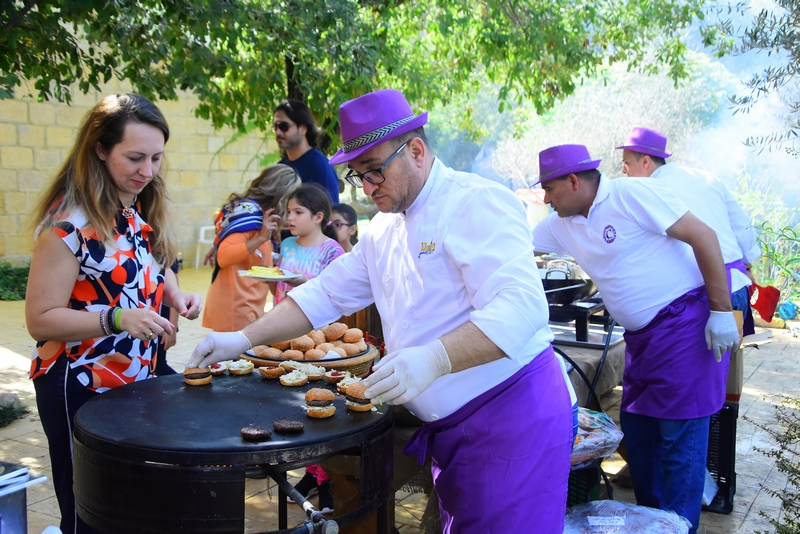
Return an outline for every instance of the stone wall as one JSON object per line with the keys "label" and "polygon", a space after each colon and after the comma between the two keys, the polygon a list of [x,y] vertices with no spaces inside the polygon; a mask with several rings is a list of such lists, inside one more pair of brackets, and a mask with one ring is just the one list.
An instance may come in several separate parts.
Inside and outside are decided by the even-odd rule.
{"label": "stone wall", "polygon": [[[23,97],[0,101],[0,261],[7,260],[17,264],[29,260],[32,249],[32,236],[29,224],[30,214],[40,195],[71,150],[81,119],[104,95],[131,90],[125,83],[109,83],[100,92],[92,91],[85,95],[75,88],[71,105],[55,102],[37,102],[35,98]],[[196,245],[200,227],[212,224],[214,212],[232,191],[242,191],[246,183],[256,177],[261,170],[257,156],[277,151],[273,136],[268,135],[268,143],[258,132],[244,135],[233,141],[234,131],[230,129],[216,131],[210,122],[195,117],[196,97],[187,93],[177,101],[156,102],[167,119],[171,133],[166,149],[167,178],[181,250],[186,268],[194,266]]]}

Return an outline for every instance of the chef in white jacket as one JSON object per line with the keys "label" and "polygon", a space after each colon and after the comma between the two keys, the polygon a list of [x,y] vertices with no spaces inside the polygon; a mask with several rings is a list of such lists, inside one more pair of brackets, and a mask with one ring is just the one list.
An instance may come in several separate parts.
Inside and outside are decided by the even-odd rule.
{"label": "chef in white jacket", "polygon": [[[747,318],[749,311],[749,287],[753,281],[749,265],[762,255],[751,220],[727,188],[718,178],[707,172],[665,162],[673,154],[666,149],[667,137],[656,130],[636,126],[624,144],[615,148],[622,150],[623,172],[630,177],[650,177],[664,182],[687,206],[692,213],[716,232],[728,275],[733,308],[742,311]],[[750,330],[744,334],[752,333],[752,319],[750,319]]]}
{"label": "chef in white jacket", "polygon": [[344,147],[331,158],[331,164],[349,163],[348,181],[371,197],[380,210],[353,251],[331,263],[317,278],[293,290],[285,301],[240,332],[212,334],[196,347],[189,365],[202,365],[236,356],[252,345],[290,339],[375,303],[381,316],[388,354],[366,380],[368,398],[404,405],[425,423],[404,449],[407,454],[416,454],[422,462],[431,453],[444,533],[512,531],[536,517],[538,533],[562,533],[573,428],[570,391],[565,373],[550,344],[553,336],[547,325],[548,309],[533,253],[531,232],[521,203],[510,190],[481,177],[448,169],[430,151],[422,127],[427,121],[427,112],[416,116],[403,95],[397,90],[380,90],[344,103],[339,110]]}

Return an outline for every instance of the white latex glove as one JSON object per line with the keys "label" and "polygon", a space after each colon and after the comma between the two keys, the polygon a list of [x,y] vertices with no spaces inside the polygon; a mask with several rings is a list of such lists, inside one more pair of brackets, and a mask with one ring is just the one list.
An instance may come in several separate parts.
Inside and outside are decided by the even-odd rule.
{"label": "white latex glove", "polygon": [[705,338],[708,349],[713,350],[716,360],[720,362],[724,353],[737,348],[739,344],[739,336],[738,329],[733,312],[712,311],[705,328]]}
{"label": "white latex glove", "polygon": [[439,377],[451,373],[452,367],[449,358],[441,342],[438,339],[424,346],[412,347],[397,351],[388,355],[373,367],[373,374],[363,381],[368,388],[365,394],[374,403],[384,402],[396,405],[408,402],[416,397],[424,391]]}
{"label": "white latex glove", "polygon": [[225,360],[234,360],[247,350],[251,349],[252,345],[245,335],[240,331],[234,332],[214,332],[210,334],[202,341],[198,345],[193,352],[186,365],[187,368],[192,367],[206,367],[214,363]]}

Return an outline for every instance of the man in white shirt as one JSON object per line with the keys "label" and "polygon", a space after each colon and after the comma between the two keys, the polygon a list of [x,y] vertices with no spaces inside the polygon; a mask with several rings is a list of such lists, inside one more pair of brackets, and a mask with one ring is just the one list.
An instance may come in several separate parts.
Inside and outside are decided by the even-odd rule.
{"label": "man in white shirt", "polygon": [[733,308],[743,312],[745,317],[745,335],[754,333],[752,315],[749,304],[749,287],[753,281],[749,265],[762,254],[750,219],[722,182],[716,177],[701,170],[679,166],[665,161],[673,154],[666,150],[667,138],[658,131],[642,127],[635,127],[624,144],[615,148],[623,150],[623,172],[630,177],[649,177],[661,180],[686,204],[691,212],[708,225],[716,232],[728,274]]}
{"label": "man in white shirt", "polygon": [[241,332],[211,335],[196,348],[189,365],[205,364],[236,356],[253,344],[271,343],[298,336],[375,302],[382,319],[388,356],[374,366],[374,373],[365,380],[369,399],[404,405],[425,423],[403,450],[423,461],[428,453],[433,457],[433,473],[445,532],[507,532],[536,520],[537,533],[560,534],[563,530],[570,453],[573,437],[571,398],[565,371],[552,351],[547,304],[533,255],[532,236],[521,203],[510,190],[478,176],[448,169],[430,152],[423,129],[428,113],[416,116],[400,91],[382,89],[342,104],[339,111],[344,147],[331,158],[331,164],[349,163],[348,181],[370,196],[380,210],[352,252],[334,261],[318,277],[294,289],[287,299]]}
{"label": "man in white shirt", "polygon": [[612,181],[596,171],[601,160],[593,160],[583,145],[560,145],[540,152],[540,180],[547,202],[556,210],[534,229],[535,251],[566,253],[573,256],[597,286],[611,315],[625,328],[626,360],[620,417],[628,449],[630,471],[638,504],[672,510],[692,521],[692,534],[699,525],[710,415],[718,411],[724,403],[729,351],[738,341],[738,332],[731,308],[723,260],[714,231],[695,217],[667,186],[658,181],[622,178]]}

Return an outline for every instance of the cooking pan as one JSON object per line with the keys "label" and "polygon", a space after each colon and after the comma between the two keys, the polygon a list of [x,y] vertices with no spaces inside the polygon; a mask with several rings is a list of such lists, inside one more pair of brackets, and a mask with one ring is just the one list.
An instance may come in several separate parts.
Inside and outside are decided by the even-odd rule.
{"label": "cooking pan", "polygon": [[590,296],[597,292],[597,288],[586,273],[576,263],[563,259],[555,259],[548,262],[546,268],[539,268],[540,277],[544,288],[548,303],[553,304],[566,305]]}

